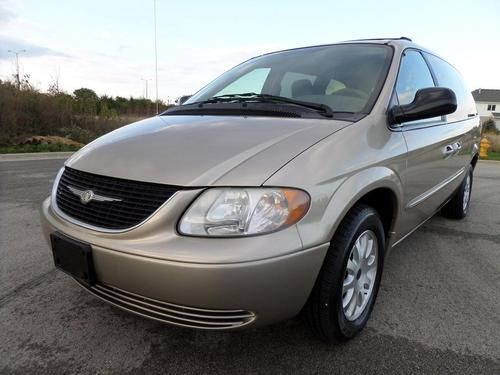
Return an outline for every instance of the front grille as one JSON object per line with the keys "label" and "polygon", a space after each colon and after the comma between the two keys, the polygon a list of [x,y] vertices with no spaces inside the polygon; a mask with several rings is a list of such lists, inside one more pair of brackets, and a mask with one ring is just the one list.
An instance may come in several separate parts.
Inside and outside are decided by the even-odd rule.
{"label": "front grille", "polygon": [[231,310],[222,310],[198,308],[178,305],[153,299],[139,295],[105,284],[97,284],[90,287],[80,284],[89,291],[101,299],[118,307],[133,313],[162,322],[193,328],[206,329],[228,329],[240,327],[250,323],[255,319],[255,315],[249,311],[237,309]]}
{"label": "front grille", "polygon": [[[56,193],[57,208],[70,217],[86,224],[105,229],[117,230],[130,228],[144,221],[177,191],[180,187],[110,177],[93,174],[66,167],[59,181]],[[82,203],[80,192],[91,190],[95,198],[86,203]]]}

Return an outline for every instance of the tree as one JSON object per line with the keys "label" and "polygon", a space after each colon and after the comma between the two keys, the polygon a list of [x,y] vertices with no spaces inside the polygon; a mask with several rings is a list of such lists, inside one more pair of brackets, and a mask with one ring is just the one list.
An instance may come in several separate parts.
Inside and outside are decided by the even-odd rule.
{"label": "tree", "polygon": [[99,99],[97,95],[93,90],[86,88],[80,88],[73,92],[75,99],[75,109],[78,114],[92,116],[96,116],[97,112],[97,106]]}
{"label": "tree", "polygon": [[482,125],[482,129],[483,133],[498,133],[498,128],[497,130],[495,122],[493,118],[489,118],[483,122]]}

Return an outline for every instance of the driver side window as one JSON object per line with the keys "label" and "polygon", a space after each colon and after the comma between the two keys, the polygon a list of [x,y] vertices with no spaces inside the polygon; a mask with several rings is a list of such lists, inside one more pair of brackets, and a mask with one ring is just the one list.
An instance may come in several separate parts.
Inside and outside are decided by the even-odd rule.
{"label": "driver side window", "polygon": [[411,50],[406,51],[402,59],[396,85],[396,93],[400,105],[410,104],[414,99],[415,95],[418,90],[423,88],[434,87],[435,85],[428,67],[421,54],[418,51]]}

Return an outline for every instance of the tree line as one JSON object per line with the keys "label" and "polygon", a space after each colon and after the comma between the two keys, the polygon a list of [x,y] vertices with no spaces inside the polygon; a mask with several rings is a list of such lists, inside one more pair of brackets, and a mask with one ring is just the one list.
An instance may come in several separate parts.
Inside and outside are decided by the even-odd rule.
{"label": "tree line", "polygon": [[[18,144],[28,137],[37,135],[46,136],[61,136],[82,143],[87,143],[99,136],[128,123],[152,116],[156,113],[156,103],[148,99],[138,98],[113,97],[106,95],[99,96],[92,90],[88,88],[81,88],[76,90],[71,94],[61,91],[56,84],[51,85],[47,92],[41,92],[33,87],[29,81],[29,77],[24,77],[19,86],[13,82],[0,80],[0,146]],[[161,112],[167,108],[166,103],[160,102],[159,108]]]}

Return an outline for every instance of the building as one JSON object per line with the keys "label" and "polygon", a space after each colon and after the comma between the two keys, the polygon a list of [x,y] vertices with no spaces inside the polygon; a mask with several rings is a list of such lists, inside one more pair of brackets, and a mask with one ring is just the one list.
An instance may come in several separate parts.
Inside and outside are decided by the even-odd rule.
{"label": "building", "polygon": [[472,93],[474,99],[476,103],[478,113],[480,117],[482,123],[488,119],[492,118],[495,122],[496,127],[500,130],[500,89],[475,89]]}

